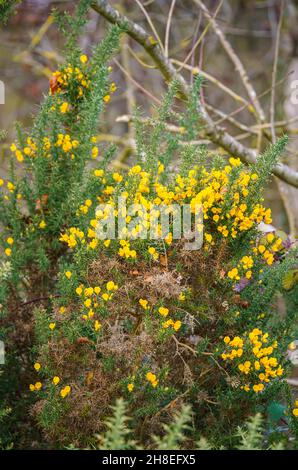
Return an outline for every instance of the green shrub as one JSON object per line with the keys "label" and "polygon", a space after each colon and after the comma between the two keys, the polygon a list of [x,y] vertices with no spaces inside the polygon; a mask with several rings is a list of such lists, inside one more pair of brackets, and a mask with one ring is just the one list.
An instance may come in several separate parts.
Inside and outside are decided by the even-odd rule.
{"label": "green shrub", "polygon": [[[120,398],[112,408],[113,412],[112,416],[105,421],[108,429],[104,434],[98,437],[98,449],[105,450],[141,449],[130,437],[134,432],[128,427],[129,419],[126,415],[125,403]],[[179,413],[175,415],[172,423],[164,426],[164,432],[162,436],[153,436],[154,447],[158,450],[178,450],[184,446],[187,441],[187,432],[190,428],[192,415],[190,407],[184,406]],[[282,442],[277,442],[268,447],[264,446],[264,441],[265,429],[264,422],[260,414],[257,414],[251,418],[241,427],[239,427],[235,436],[235,448],[239,450],[283,450],[284,446]],[[206,450],[219,449],[216,445],[209,442],[202,436],[192,449],[201,450]],[[220,450],[225,450],[221,446]]]}
{"label": "green shrub", "polygon": [[[193,136],[200,131],[200,116],[197,112],[201,79],[196,81],[188,103],[180,103],[178,83],[171,83],[162,104],[144,124],[137,110],[135,115],[136,137],[136,160],[128,171],[114,172],[111,165],[115,147],[99,148],[96,137],[98,116],[116,88],[109,80],[109,60],[118,44],[120,29],[112,28],[103,42],[94,48],[89,58],[78,49],[75,41],[83,26],[89,1],[81,1],[74,19],[66,16],[57,20],[69,36],[65,62],[53,75],[48,93],[30,132],[18,128],[18,137],[11,147],[12,158],[9,182],[2,181],[0,222],[3,257],[0,294],[2,330],[9,353],[1,388],[5,403],[12,407],[15,421],[20,410],[26,415],[30,409],[26,431],[18,443],[23,446],[32,431],[43,433],[38,438],[42,445],[83,447],[96,445],[96,434],[105,432],[103,448],[131,448],[134,442],[143,447],[178,448],[183,440],[190,449],[203,436],[198,447],[234,448],[238,446],[259,447],[259,418],[254,418],[246,431],[241,431],[241,445],[236,431],[242,423],[258,412],[265,414],[272,401],[281,401],[288,404],[288,421],[293,437],[297,431],[296,413],[285,378],[291,367],[284,353],[294,337],[295,313],[295,294],[289,293],[287,316],[280,317],[275,302],[275,295],[283,290],[282,281],[295,264],[297,253],[275,229],[270,234],[259,228],[271,224],[271,212],[263,206],[262,191],[287,141],[285,137],[259,157],[257,165],[247,168],[236,158],[215,157],[204,147],[193,143]],[[197,235],[203,233],[203,247],[195,250],[185,250],[186,239],[174,239],[172,221],[168,232],[156,239],[136,237],[151,226],[148,211],[153,204],[160,210],[164,207],[189,205],[192,209],[192,228]],[[121,218],[131,224],[127,232],[119,229],[115,239],[99,240],[95,232],[112,215],[119,222]],[[132,436],[127,439],[123,406],[119,400],[113,420],[106,421],[109,410],[119,397],[124,397],[133,428]],[[138,221],[121,212],[117,204],[120,195],[129,204],[141,204]],[[167,122],[176,123],[183,131],[179,137],[168,129]],[[196,205],[203,207],[203,220],[193,218]],[[191,427],[188,422],[189,406],[192,410]]]}

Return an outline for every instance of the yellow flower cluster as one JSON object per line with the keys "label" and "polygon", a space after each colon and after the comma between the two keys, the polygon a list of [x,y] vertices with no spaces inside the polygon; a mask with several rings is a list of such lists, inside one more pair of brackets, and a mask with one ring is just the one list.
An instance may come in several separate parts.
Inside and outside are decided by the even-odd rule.
{"label": "yellow flower cluster", "polygon": [[151,372],[148,372],[146,375],[146,379],[149,381],[153,388],[156,388],[158,384],[159,381],[158,380],[155,374]]}
{"label": "yellow flower cluster", "polygon": [[50,94],[58,93],[62,93],[68,90],[70,83],[76,84],[76,92],[77,98],[81,98],[84,94],[84,90],[89,89],[91,81],[88,74],[88,70],[86,64],[88,60],[87,55],[82,55],[80,59],[83,68],[73,67],[69,64],[60,71],[56,71],[54,72],[50,82]]}
{"label": "yellow flower cluster", "polygon": [[244,256],[240,261],[237,266],[228,271],[227,276],[232,280],[238,281],[241,277],[245,277],[247,279],[251,279],[253,275],[253,271],[252,269],[257,262],[265,263],[269,266],[273,264],[275,258],[274,257],[275,254],[283,249],[282,240],[280,237],[276,237],[273,233],[270,233],[260,241],[257,246],[252,249],[252,254]]}
{"label": "yellow flower cluster", "polygon": [[[33,392],[33,391],[37,391],[41,390],[42,386],[42,382],[38,381],[34,384],[30,384],[29,386],[29,390]],[[65,387],[61,389],[60,394],[61,397],[64,398],[70,393],[71,389],[72,388],[68,385],[65,386]],[[57,386],[60,382],[60,377],[58,376],[54,376],[52,380],[53,385]],[[37,361],[34,365],[34,369],[38,372],[40,371],[42,367],[40,363],[38,362]]]}
{"label": "yellow flower cluster", "polygon": [[267,383],[279,377],[283,374],[283,369],[278,362],[277,358],[272,355],[277,346],[277,340],[268,346],[268,333],[263,333],[261,329],[256,328],[249,333],[245,334],[243,338],[237,336],[232,339],[227,336],[223,339],[228,349],[220,355],[224,361],[236,361],[237,369],[246,377],[241,388],[247,392],[252,390],[256,393],[263,391]]}
{"label": "yellow flower cluster", "polygon": [[[15,154],[16,159],[20,162],[24,161],[25,157],[32,158],[36,158],[38,148],[33,138],[28,137],[26,141],[26,145],[24,148],[20,149],[16,143],[14,143],[10,146],[10,150]],[[69,154],[71,151],[71,159],[75,158],[73,151],[78,147],[79,143],[78,141],[74,139],[72,140],[69,134],[65,134],[59,133],[57,139],[55,143],[55,147],[61,148],[65,154]],[[52,155],[48,152],[51,150],[52,146],[50,139],[47,137],[43,137],[43,144],[41,150],[42,156],[49,159]],[[64,105],[64,110],[65,108],[65,102]]]}
{"label": "yellow flower cluster", "polygon": [[[71,152],[75,149],[78,147],[79,143],[77,140],[72,140],[70,135],[68,134],[64,134],[60,133],[55,144],[56,147],[58,147],[62,148],[63,152],[67,153]],[[72,153],[71,153],[71,157],[73,160],[76,156]]]}
{"label": "yellow flower cluster", "polygon": [[[10,181],[7,181],[5,186],[10,194],[14,197],[16,197],[16,200],[19,201],[22,199],[22,194],[18,193],[15,195],[16,186]],[[3,199],[4,201],[8,201],[10,200],[10,196],[7,194],[3,194]],[[0,187],[4,186],[5,183],[3,179],[1,177],[0,179]]]}
{"label": "yellow flower cluster", "polygon": [[[79,212],[77,214],[79,215],[80,212],[84,214],[87,214],[89,210],[89,209],[92,205],[92,201],[90,199],[86,199],[88,200],[85,200],[84,204],[81,204],[79,208]],[[92,237],[93,236],[89,237],[92,238]]]}
{"label": "yellow flower cluster", "polygon": [[131,250],[130,246],[130,242],[127,240],[120,240],[120,247],[118,253],[120,256],[126,258],[126,259],[131,258],[136,258],[136,254],[137,255],[135,250]]}
{"label": "yellow flower cluster", "polygon": [[241,272],[245,273],[245,277],[249,279],[251,278],[253,273],[251,269],[254,265],[254,261],[252,257],[250,256],[245,255],[240,261],[237,268],[232,268],[228,273],[228,277],[233,280],[233,279],[238,280],[240,279],[240,274]]}
{"label": "yellow flower cluster", "polygon": [[262,239],[256,248],[255,246],[253,250],[253,251],[255,255],[257,255],[261,254],[263,258],[266,262],[269,265],[273,264],[274,260],[274,254],[278,252],[283,248],[282,245],[282,240],[280,237],[276,237],[274,233],[268,233],[266,237],[267,238]]}
{"label": "yellow flower cluster", "polygon": [[[41,390],[42,386],[42,383],[38,381],[34,384],[30,384],[29,386],[29,390],[33,392],[33,391],[37,391]],[[61,397],[64,398],[70,393],[71,389],[72,388],[68,385],[61,389],[60,394]],[[60,378],[57,376],[55,376],[52,381],[53,384],[56,385],[60,382]]]}
{"label": "yellow flower cluster", "polygon": [[159,257],[159,255],[155,248],[151,246],[151,247],[148,248],[148,251],[151,256],[152,256],[153,260],[157,261]]}
{"label": "yellow flower cluster", "polygon": [[8,181],[7,184],[7,188],[9,191],[9,192],[13,193],[15,189],[15,186],[12,182]]}
{"label": "yellow flower cluster", "polygon": [[36,156],[37,146],[33,139],[30,137],[28,137],[26,143],[28,144],[22,149],[20,149],[17,144],[18,143],[12,143],[10,147],[10,150],[14,153],[17,160],[17,161],[22,162],[24,161],[24,156],[30,157],[34,157]]}
{"label": "yellow flower cluster", "polygon": [[168,308],[163,307],[159,307],[158,311],[161,316],[166,317],[169,313],[169,312]]}
{"label": "yellow flower cluster", "polygon": [[[46,152],[47,151],[51,149],[51,142],[49,138],[48,137],[44,137],[43,140],[43,148]],[[48,154],[47,156],[49,156]]]}
{"label": "yellow flower cluster", "polygon": [[298,400],[296,400],[295,403],[295,407],[292,412],[295,417],[298,417]]}
{"label": "yellow flower cluster", "polygon": [[[160,215],[159,206],[189,204],[193,212],[198,204],[202,206],[205,225],[205,250],[214,245],[218,237],[229,238],[235,238],[245,231],[249,230],[261,222],[271,223],[271,212],[258,203],[252,207],[247,198],[251,191],[251,187],[258,178],[256,173],[250,174],[248,170],[241,166],[240,160],[232,158],[222,170],[216,169],[207,170],[203,167],[196,166],[185,175],[178,174],[167,186],[160,181],[164,169],[163,164],[159,163],[157,175],[150,171],[144,171],[140,165],[133,166],[125,179],[118,172],[111,175],[105,175],[103,170],[99,169],[94,170],[94,175],[99,178],[104,186],[101,192],[97,197],[97,202],[106,204],[106,209],[97,211],[95,215],[90,221],[90,226],[84,236],[69,238],[69,235],[62,235],[61,240],[67,242],[70,248],[75,248],[79,238],[81,242],[87,241],[88,248],[93,249],[99,247],[99,242],[96,238],[96,228],[100,220],[107,220],[111,212],[118,218],[117,199],[120,196],[130,204],[138,204],[140,208],[137,213],[138,221],[130,230],[128,225],[118,234],[119,242],[119,248],[118,255],[126,259],[137,257],[137,252],[131,245],[130,240],[142,234],[144,230],[148,233],[151,227],[152,217],[157,219]],[[248,255],[241,260],[240,264],[228,273],[231,279],[240,279],[241,269],[249,280],[252,275],[252,268],[254,264],[252,256]],[[172,232],[161,234],[162,226],[155,221],[156,236],[164,239],[167,245],[171,245],[173,240]],[[158,261],[159,254],[155,247],[149,246],[148,251],[154,261]],[[86,214],[93,208],[85,203],[80,208],[79,212]],[[132,216],[121,213],[127,224],[132,220]],[[269,264],[272,260],[266,253],[265,258]],[[229,204],[227,205],[227,189],[229,187]],[[203,228],[202,223],[196,229],[201,232]],[[71,228],[75,231],[80,229]]]}
{"label": "yellow flower cluster", "polygon": [[[119,287],[113,281],[107,281],[104,291],[100,286],[86,287],[82,284],[76,288],[76,294],[83,299],[83,305],[87,312],[82,315],[83,320],[88,320],[93,319],[96,315],[96,311],[102,304],[102,302],[106,302],[112,299],[114,293]],[[99,331],[102,326],[97,318],[94,322],[94,330]]]}
{"label": "yellow flower cluster", "polygon": [[85,243],[85,241],[84,232],[74,227],[73,227],[69,229],[69,234],[66,233],[62,234],[59,240],[68,244],[69,248],[75,248],[80,239],[81,243]]}
{"label": "yellow flower cluster", "polygon": [[[164,329],[167,329],[171,327],[176,331],[177,331],[181,328],[182,324],[180,320],[174,321],[171,319],[166,320],[162,325]],[[151,310],[149,305],[148,300],[144,299],[140,298],[142,299],[139,299],[139,303],[142,307],[142,308],[147,311]],[[158,309],[158,313],[163,317],[167,317],[169,313],[169,309],[165,307],[159,307]]]}
{"label": "yellow flower cluster", "polygon": [[10,150],[14,153],[16,158],[19,162],[23,162],[24,158],[23,153],[17,148],[16,144],[13,143],[10,147]]}
{"label": "yellow flower cluster", "polygon": [[6,240],[6,244],[7,244],[6,248],[4,250],[5,255],[8,257],[10,257],[12,253],[12,248],[11,248],[14,243],[14,239],[12,237],[8,237]]}
{"label": "yellow flower cluster", "polygon": [[92,148],[91,155],[93,159],[97,158],[99,152],[98,147],[95,146]]}
{"label": "yellow flower cluster", "polygon": [[[56,94],[54,93],[63,94],[70,90],[75,94],[75,98],[78,99],[82,98],[87,90],[90,89],[92,81],[92,74],[89,67],[87,55],[83,54],[80,57],[80,66],[75,67],[70,64],[60,70],[54,72],[50,80],[50,94]],[[114,82],[110,86],[109,92],[103,97],[104,102],[108,103],[111,97],[110,94],[114,93],[117,88]],[[60,109],[61,113],[68,112],[69,106],[67,102],[62,102]],[[110,67],[108,71],[112,71]]]}
{"label": "yellow flower cluster", "polygon": [[185,292],[181,292],[179,295],[178,299],[183,302],[184,300],[185,302],[186,296]]}
{"label": "yellow flower cluster", "polygon": [[144,299],[140,298],[142,299],[139,299],[139,303],[143,308],[145,310],[149,310],[150,308],[148,302],[148,300]]}
{"label": "yellow flower cluster", "polygon": [[[169,318],[168,320],[163,323],[163,325],[162,325],[164,329],[172,328],[176,331],[177,331],[181,328],[182,324],[180,320],[174,321],[173,320]],[[158,311],[159,313],[162,317],[167,317],[169,313],[169,312],[168,308],[163,307],[159,307]]]}
{"label": "yellow flower cluster", "polygon": [[105,95],[103,99],[105,103],[108,103],[109,102],[111,98],[110,94],[111,93],[114,93],[117,89],[116,84],[114,83],[112,83],[110,87],[110,93],[107,94]]}
{"label": "yellow flower cluster", "polygon": [[71,387],[69,385],[65,386],[65,387],[61,389],[60,394],[62,398],[65,398],[71,391]]}
{"label": "yellow flower cluster", "polygon": [[41,390],[42,386],[42,383],[38,381],[39,382],[37,382],[34,384],[30,384],[29,386],[29,390],[33,392],[33,391],[37,391]]}
{"label": "yellow flower cluster", "polygon": [[70,107],[68,102],[63,102],[60,106],[60,110],[62,114],[66,114],[69,110]]}
{"label": "yellow flower cluster", "polygon": [[167,329],[167,328],[171,327],[176,331],[177,331],[181,328],[182,324],[180,320],[175,321],[175,322],[171,319],[170,319],[163,323],[163,328]]}
{"label": "yellow flower cluster", "polygon": [[[145,376],[146,380],[150,383],[153,388],[156,388],[159,382],[159,381],[157,378],[156,374],[155,374],[150,371],[148,372],[147,372]],[[134,376],[130,378],[132,381],[127,384],[127,390],[131,393],[134,391],[135,387],[135,385],[133,381],[135,380],[135,376]]]}

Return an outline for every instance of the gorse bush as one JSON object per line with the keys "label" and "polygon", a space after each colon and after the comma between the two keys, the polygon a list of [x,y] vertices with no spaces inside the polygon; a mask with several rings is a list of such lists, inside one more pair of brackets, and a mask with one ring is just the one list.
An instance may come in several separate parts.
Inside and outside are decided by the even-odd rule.
{"label": "gorse bush", "polygon": [[[202,434],[214,448],[238,446],[237,427],[257,412],[265,413],[272,401],[282,401],[288,405],[287,420],[293,439],[297,431],[297,408],[292,402],[286,379],[291,366],[284,353],[293,339],[296,306],[294,288],[286,297],[287,315],[279,315],[275,300],[276,293],[283,291],[282,281],[295,264],[297,254],[286,237],[270,227],[271,211],[263,206],[262,191],[287,141],[285,137],[259,157],[257,164],[247,168],[236,158],[217,157],[192,141],[200,128],[200,116],[197,112],[201,79],[196,81],[188,102],[180,102],[178,83],[171,83],[162,104],[145,123],[138,109],[135,114],[136,160],[128,171],[113,171],[112,159],[115,147],[104,149],[97,144],[98,117],[117,87],[109,78],[109,59],[117,48],[121,29],[114,27],[88,57],[76,46],[76,39],[84,25],[89,1],[79,2],[75,18],[57,15],[58,22],[69,37],[65,63],[51,76],[50,87],[30,132],[17,128],[17,139],[11,146],[10,180],[1,182],[1,242],[3,249],[0,292],[2,335],[7,347],[7,361],[1,380],[2,406],[12,408],[13,417],[6,417],[6,433],[12,430],[11,424],[28,414],[26,426],[22,425],[12,436],[23,444],[37,435],[44,445],[85,447],[96,445],[96,434],[105,434],[105,448],[131,446],[117,430],[125,429],[124,411],[116,413],[114,421],[106,421],[111,406],[120,396],[125,399],[133,428],[131,440],[146,448],[176,448],[179,442],[192,449]],[[191,210],[192,233],[203,236],[202,248],[186,250],[187,237],[175,239],[173,205],[176,211],[188,204]],[[152,227],[152,211],[157,220],[163,207],[168,208],[170,222],[168,233],[162,233],[160,222],[155,225],[155,237],[144,236]],[[111,228],[112,219],[116,227],[116,238],[98,238],[99,227]],[[127,206],[138,205],[134,215],[119,207],[119,197]],[[181,135],[171,133],[168,122],[179,125]],[[194,216],[197,205],[203,209],[198,221]],[[188,405],[192,407],[191,424],[188,418]]]}

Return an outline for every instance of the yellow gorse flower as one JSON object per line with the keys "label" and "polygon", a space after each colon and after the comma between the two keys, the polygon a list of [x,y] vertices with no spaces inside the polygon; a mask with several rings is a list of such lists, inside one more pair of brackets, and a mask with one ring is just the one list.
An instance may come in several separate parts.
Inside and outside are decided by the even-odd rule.
{"label": "yellow gorse flower", "polygon": [[155,388],[156,388],[158,384],[158,380],[155,374],[151,372],[149,372],[146,374],[146,378],[150,383],[154,389]]}
{"label": "yellow gorse flower", "polygon": [[258,328],[257,327],[243,337],[236,336],[232,339],[227,335],[223,340],[228,349],[221,354],[221,358],[226,361],[236,365],[238,371],[245,377],[245,383],[240,387],[247,392],[252,389],[256,394],[264,390],[266,385],[279,377],[283,374],[283,368],[278,362],[277,358],[272,355],[278,344],[275,340],[271,345],[268,345],[269,335]]}
{"label": "yellow gorse flower", "polygon": [[166,317],[169,313],[169,312],[168,308],[163,307],[159,307],[158,311],[160,315]]}
{"label": "yellow gorse flower", "polygon": [[71,392],[71,387],[69,385],[65,386],[62,390],[61,388],[60,395],[63,399],[64,398]]}
{"label": "yellow gorse flower", "polygon": [[139,299],[139,304],[145,309],[143,310],[147,310],[149,309],[148,300],[143,299]]}
{"label": "yellow gorse flower", "polygon": [[298,417],[298,400],[296,400],[295,403],[295,407],[292,412],[295,417]]}
{"label": "yellow gorse flower", "polygon": [[38,381],[39,382],[37,382],[34,384],[30,384],[29,386],[29,390],[33,392],[33,391],[37,391],[41,390],[42,386],[42,383]]}
{"label": "yellow gorse flower", "polygon": [[[135,238],[145,230],[150,230],[150,218],[148,212],[152,207],[176,204],[180,205],[188,203],[193,211],[198,203],[202,206],[204,225],[212,224],[212,234],[205,230],[204,238],[206,251],[216,245],[220,238],[237,238],[242,232],[250,230],[262,222],[271,224],[271,211],[258,203],[252,206],[247,203],[251,188],[258,176],[255,172],[251,174],[243,167],[239,159],[230,159],[230,164],[221,169],[214,169],[208,170],[203,167],[196,166],[185,175],[178,174],[167,186],[159,181],[164,169],[163,165],[159,163],[157,174],[142,169],[141,165],[135,165],[129,170],[126,181],[119,173],[115,172],[110,175],[111,182],[106,184],[97,198],[98,202],[106,204],[106,209],[99,211],[90,220],[90,226],[86,232],[74,227],[70,228],[68,232],[62,234],[60,240],[73,249],[86,243],[89,250],[95,250],[103,246],[110,247],[110,240],[101,241],[96,239],[96,229],[98,221],[107,219],[111,211],[117,218],[116,198],[119,193],[119,186],[127,188],[131,186],[131,191],[120,189],[121,196],[129,199],[129,203],[141,205],[144,209],[139,211],[140,223],[135,225],[130,232],[126,226],[120,234],[118,255],[125,259],[136,259],[138,255],[130,238]],[[242,277],[253,279],[259,261],[265,260],[270,266],[274,261],[274,253],[281,249],[281,242],[277,239],[272,241],[264,250],[255,248],[241,259],[238,266],[231,267],[227,274],[228,278],[235,282]],[[172,231],[162,234],[159,223],[155,228],[159,237],[163,238],[167,248],[173,244],[173,235]],[[105,184],[110,176],[101,169],[96,169],[93,174]],[[160,257],[156,247],[149,246],[148,251],[154,261],[158,262]],[[83,215],[87,215],[93,207],[85,203],[81,205],[79,210]],[[229,186],[231,194],[230,208],[226,209],[226,193]],[[94,147],[92,152],[95,158],[98,153],[98,148]],[[237,168],[238,174],[236,180],[233,174],[233,168]],[[130,222],[132,216],[126,216],[126,223]],[[197,227],[198,232],[202,230],[203,225]]]}
{"label": "yellow gorse flower", "polygon": [[52,382],[54,385],[58,385],[60,381],[60,378],[58,376],[54,376],[52,380]]}

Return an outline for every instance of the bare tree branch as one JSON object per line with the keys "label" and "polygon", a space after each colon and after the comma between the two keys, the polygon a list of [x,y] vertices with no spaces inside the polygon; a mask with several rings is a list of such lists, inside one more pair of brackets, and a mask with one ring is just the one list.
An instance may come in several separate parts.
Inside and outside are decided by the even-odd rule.
{"label": "bare tree branch", "polygon": [[[182,75],[178,73],[170,60],[166,58],[155,40],[140,26],[121,14],[109,4],[107,0],[95,0],[92,4],[93,9],[100,14],[111,23],[124,27],[128,35],[141,45],[150,56],[167,81],[175,79],[179,82],[182,95],[187,98],[189,92],[189,88]],[[212,142],[219,145],[232,155],[238,156],[245,164],[253,164],[257,162],[257,155],[255,151],[243,145],[234,138],[223,129],[215,125],[205,109],[201,107],[200,109],[202,122],[205,124],[205,134]],[[282,180],[293,186],[298,188],[298,173],[286,165],[279,163],[273,169],[273,173]]]}
{"label": "bare tree branch", "polygon": [[[202,41],[204,40],[205,36],[207,33],[211,24],[209,21],[202,33],[196,41],[192,48],[184,60],[183,64],[186,64],[188,61],[193,55],[195,51]],[[213,18],[217,18],[216,17],[220,10],[223,3],[223,0],[220,0],[220,1],[214,13]],[[180,71],[180,67],[178,70]]]}
{"label": "bare tree branch", "polygon": [[172,0],[172,1],[169,12],[166,28],[165,37],[165,56],[168,57],[169,53],[169,46],[170,32],[171,24],[173,13],[175,6],[176,0]]}
{"label": "bare tree branch", "polygon": [[231,89],[225,85],[219,80],[210,74],[197,67],[194,67],[178,60],[172,59],[171,62],[176,65],[180,66],[180,69],[186,69],[193,72],[193,74],[199,74],[215,85],[226,93],[239,103],[239,102],[245,104],[248,108],[250,111],[251,106],[249,102],[244,98],[236,93]]}
{"label": "bare tree branch", "polygon": [[280,39],[282,23],[284,11],[284,3],[282,0],[281,5],[281,11],[279,17],[278,26],[277,26],[275,46],[274,59],[272,74],[272,87],[270,105],[270,116],[271,128],[272,140],[275,144],[276,140],[275,123],[275,95],[276,81],[278,61],[278,56],[280,43]]}
{"label": "bare tree branch", "polygon": [[226,38],[225,35],[219,26],[215,18],[211,14],[207,8],[201,0],[193,0],[195,4],[201,8],[207,20],[210,22],[215,33],[218,37],[220,41],[228,56],[234,65],[240,76],[247,93],[251,100],[253,104],[257,114],[258,119],[262,122],[265,120],[264,112],[253,87],[251,84],[244,66],[243,64],[229,42]]}

